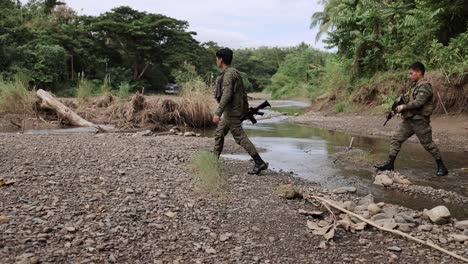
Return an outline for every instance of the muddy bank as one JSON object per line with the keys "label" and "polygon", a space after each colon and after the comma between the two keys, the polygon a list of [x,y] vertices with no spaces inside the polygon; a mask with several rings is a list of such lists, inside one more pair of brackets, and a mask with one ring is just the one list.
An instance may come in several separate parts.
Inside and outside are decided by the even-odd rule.
{"label": "muddy bank", "polygon": [[[5,263],[34,259],[47,263],[106,263],[331,263],[344,262],[381,263],[391,261],[406,263],[460,263],[453,259],[418,244],[369,228],[354,234],[338,229],[333,241],[323,244],[323,236],[313,235],[307,227],[307,220],[319,221],[298,213],[298,209],[313,210],[319,209],[301,200],[288,200],[278,197],[276,190],[279,185],[290,183],[319,195],[339,201],[351,201],[358,204],[361,198],[351,194],[334,194],[315,185],[301,181],[287,174],[268,171],[261,176],[253,177],[246,174],[250,163],[245,161],[226,160],[224,165],[229,187],[223,198],[213,198],[194,192],[190,167],[191,156],[196,150],[211,149],[212,139],[169,136],[153,137],[140,137],[129,134],[77,135],[0,135],[0,168],[2,179],[16,179],[16,184],[0,187],[2,195],[1,215],[7,216],[0,221],[0,259]],[[441,245],[468,258],[467,246],[450,238],[451,233],[464,233],[450,225],[432,226],[432,231],[421,231],[411,224],[407,232]],[[417,225],[430,224],[417,212],[398,207],[398,211],[410,215]],[[228,152],[237,152],[228,141]]]}
{"label": "muddy bank", "polygon": [[[287,121],[298,124],[302,124],[320,127],[333,130],[343,131],[358,135],[378,137],[390,137],[397,129],[402,120],[397,117],[392,118],[384,128],[383,124],[386,120],[384,114],[380,115],[369,115],[361,113],[349,114],[335,114],[323,112],[311,111],[299,116],[290,118]],[[433,136],[434,140],[442,150],[451,151],[464,151],[468,153],[468,115],[464,114],[452,116],[441,115],[433,116],[431,121],[433,130]],[[417,137],[413,136],[408,142],[418,143]]]}

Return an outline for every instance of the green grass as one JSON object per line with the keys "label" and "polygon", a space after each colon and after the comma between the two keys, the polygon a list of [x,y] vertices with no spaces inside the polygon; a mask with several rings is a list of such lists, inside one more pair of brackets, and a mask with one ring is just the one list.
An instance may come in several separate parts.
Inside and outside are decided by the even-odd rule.
{"label": "green grass", "polygon": [[335,112],[338,113],[347,112],[351,112],[354,108],[352,104],[350,102],[344,101],[345,102],[340,102],[335,105]]}
{"label": "green grass", "polygon": [[85,79],[80,79],[77,89],[77,96],[81,101],[85,101],[89,100],[87,99],[96,95],[96,86],[92,81]]}
{"label": "green grass", "polygon": [[223,195],[227,186],[227,181],[225,177],[222,164],[216,155],[212,153],[205,151],[195,152],[192,161],[193,176],[195,181],[195,190],[201,192],[217,196]]}
{"label": "green grass", "polygon": [[0,79],[0,112],[6,113],[19,114],[25,114],[32,113],[34,110],[35,95],[34,91],[29,91],[25,82],[19,81],[5,81],[2,79]]}
{"label": "green grass", "polygon": [[128,82],[124,82],[119,85],[119,89],[117,93],[117,96],[125,100],[129,98],[131,94],[130,90],[131,90],[132,87],[131,86]]}

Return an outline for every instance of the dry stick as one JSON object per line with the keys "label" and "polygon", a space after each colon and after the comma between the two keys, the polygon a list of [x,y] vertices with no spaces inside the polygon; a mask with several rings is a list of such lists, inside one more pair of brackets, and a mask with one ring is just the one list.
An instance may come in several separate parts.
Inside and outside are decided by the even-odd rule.
{"label": "dry stick", "polygon": [[22,127],[22,125],[16,123],[12,120],[10,120],[10,123],[16,126],[21,129]]}
{"label": "dry stick", "polygon": [[355,137],[352,137],[349,145],[348,150],[351,150],[353,146],[354,138]]}
{"label": "dry stick", "polygon": [[364,222],[380,230],[388,232],[405,237],[416,242],[426,245],[460,260],[468,263],[468,259],[440,247],[436,245],[422,240],[402,232],[398,230],[395,230],[379,226],[373,222],[362,217],[339,206],[334,204],[331,202],[323,198],[315,196],[311,196],[309,197],[318,200],[324,204],[327,204],[334,208],[339,210]]}
{"label": "dry stick", "polygon": [[438,94],[439,101],[443,108],[446,114],[449,115],[448,111],[447,111],[443,102],[440,95],[439,91],[437,91],[437,96]]}

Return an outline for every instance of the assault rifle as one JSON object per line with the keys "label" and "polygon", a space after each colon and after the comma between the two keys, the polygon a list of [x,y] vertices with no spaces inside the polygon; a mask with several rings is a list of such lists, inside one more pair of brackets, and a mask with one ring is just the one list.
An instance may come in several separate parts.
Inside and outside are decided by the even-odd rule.
{"label": "assault rifle", "polygon": [[263,116],[264,114],[265,113],[258,111],[260,110],[267,107],[272,107],[266,99],[265,101],[256,107],[250,107],[248,113],[247,113],[241,117],[241,122],[242,122],[248,119],[253,123],[251,124],[256,124],[257,122],[257,121],[254,116],[256,115],[260,115]]}
{"label": "assault rifle", "polygon": [[405,97],[404,96],[400,96],[392,105],[390,112],[387,115],[385,123],[382,125],[385,126],[390,119],[395,115],[397,114],[397,107],[406,103]]}

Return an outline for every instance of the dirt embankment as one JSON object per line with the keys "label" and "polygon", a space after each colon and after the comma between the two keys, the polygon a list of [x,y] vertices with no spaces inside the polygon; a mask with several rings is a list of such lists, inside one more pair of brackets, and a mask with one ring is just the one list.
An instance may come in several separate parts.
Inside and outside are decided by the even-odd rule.
{"label": "dirt embankment", "polygon": [[[39,261],[43,263],[339,263],[343,262],[376,263],[396,262],[405,263],[460,263],[453,259],[419,244],[369,228],[354,234],[338,229],[332,241],[325,243],[323,236],[313,234],[307,227],[307,220],[321,224],[314,217],[299,214],[298,209],[317,210],[314,206],[301,200],[284,200],[275,193],[278,186],[287,183],[293,183],[318,195],[336,200],[362,202],[361,198],[348,194],[333,194],[314,185],[302,182],[288,175],[267,171],[261,176],[246,175],[250,162],[226,160],[224,165],[229,187],[224,197],[215,198],[194,192],[190,166],[191,155],[197,150],[210,149],[213,141],[207,138],[188,138],[171,136],[153,137],[134,136],[130,134],[103,134],[92,135],[0,135],[0,178],[17,180],[13,185],[0,186],[2,197],[0,215],[0,258],[3,263]],[[404,225],[407,232],[441,245],[468,258],[467,246],[450,238],[449,234],[463,232],[450,225],[432,226],[419,230],[414,226],[429,223],[419,213],[397,208],[412,221]],[[391,215],[396,211],[385,207],[391,205],[380,205]],[[227,150],[232,151],[233,142],[229,140]]]}

